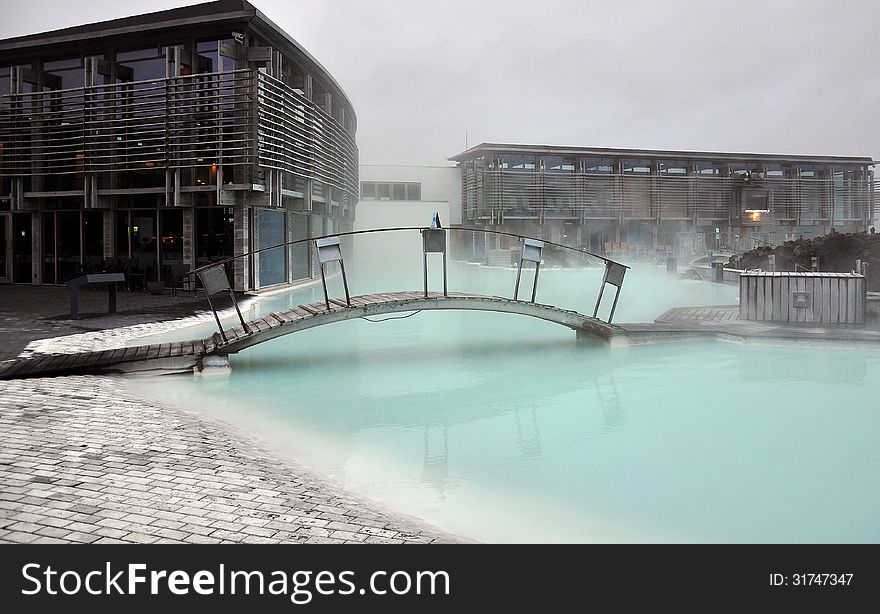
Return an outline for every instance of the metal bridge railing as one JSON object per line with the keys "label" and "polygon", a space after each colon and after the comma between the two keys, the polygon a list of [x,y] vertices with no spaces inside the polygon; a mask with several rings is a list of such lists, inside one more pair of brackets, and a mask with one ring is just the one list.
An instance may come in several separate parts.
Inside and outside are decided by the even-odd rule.
{"label": "metal bridge railing", "polygon": [[[447,231],[460,232],[477,232],[514,237],[522,240],[522,248],[512,300],[519,301],[518,296],[523,264],[530,261],[536,265],[530,303],[534,303],[536,298],[538,277],[544,247],[548,245],[596,258],[604,262],[605,269],[592,317],[597,318],[606,286],[613,285],[616,289],[610,313],[606,322],[611,324],[626,272],[630,267],[606,257],[586,250],[522,235],[486,229],[462,227],[441,228],[436,212],[431,227],[393,227],[352,231],[290,241],[254,250],[199,267],[185,274],[185,278],[198,276],[207,295],[222,337],[226,338],[218,316],[210,300],[211,295],[218,292],[231,291],[225,271],[225,264],[272,250],[313,241],[318,254],[325,302],[328,313],[331,309],[331,300],[327,290],[324,263],[338,260],[342,268],[347,305],[351,308],[351,303],[341,250],[339,237],[386,232],[419,231],[422,236],[422,253],[424,272],[424,296],[428,298],[428,276],[427,259],[429,253],[441,253],[443,258],[444,296],[448,296],[447,259]],[[235,307],[244,328],[248,332],[236,302]]]}

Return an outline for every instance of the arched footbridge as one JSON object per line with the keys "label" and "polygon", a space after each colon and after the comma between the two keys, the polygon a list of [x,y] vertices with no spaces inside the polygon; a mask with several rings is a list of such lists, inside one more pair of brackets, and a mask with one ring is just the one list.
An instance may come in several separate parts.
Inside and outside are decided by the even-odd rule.
{"label": "arched footbridge", "polygon": [[423,292],[413,291],[354,296],[350,298],[350,307],[344,300],[330,299],[329,311],[323,302],[300,306],[286,311],[271,314],[248,323],[248,333],[242,325],[226,331],[227,342],[223,342],[217,332],[211,339],[214,344],[213,354],[230,354],[278,337],[319,326],[343,321],[387,314],[433,310],[464,310],[497,312],[529,316],[562,325],[575,331],[579,338],[597,337],[604,340],[621,331],[618,327],[589,316],[552,306],[500,297],[457,293],[430,292],[426,297]]}
{"label": "arched footbridge", "polygon": [[[195,270],[209,299],[214,294],[227,291],[232,297],[241,324],[224,330],[218,315],[213,311],[220,332],[203,339],[79,353],[37,356],[0,363],[0,379],[55,375],[97,371],[184,370],[224,363],[227,356],[279,337],[316,327],[343,321],[389,314],[436,310],[465,310],[516,314],[540,319],[564,326],[576,332],[578,340],[606,341],[626,332],[611,323],[626,269],[624,265],[583,250],[575,250],[604,261],[606,266],[593,315],[589,316],[578,312],[536,302],[538,278],[545,242],[522,236],[522,249],[513,297],[488,296],[448,291],[446,272],[446,230],[438,226],[421,229],[404,228],[378,230],[419,230],[423,235],[424,286],[422,290],[349,296],[339,235],[378,231],[357,231],[314,239],[323,282],[324,300],[274,313],[246,322],[238,308],[222,262]],[[443,292],[428,292],[427,259],[429,253],[441,253],[443,257]],[[331,298],[327,292],[325,266],[338,262],[345,291],[345,298]],[[535,264],[530,300],[520,300],[519,293],[523,263]],[[617,288],[608,321],[602,321],[597,315],[607,283]],[[244,256],[252,255],[265,250],[257,250]],[[563,249],[576,249],[559,245]]]}
{"label": "arched footbridge", "polygon": [[215,357],[219,359],[276,338],[311,328],[343,321],[388,314],[435,310],[464,310],[498,312],[528,316],[559,324],[575,331],[579,340],[603,342],[624,332],[621,328],[590,316],[552,306],[500,297],[458,293],[428,292],[411,291],[350,296],[351,307],[344,300],[330,299],[330,308],[323,302],[304,305],[258,318],[203,339],[77,353],[37,356],[0,363],[0,380],[27,377],[52,376],[88,372],[165,370],[169,371],[200,370]]}

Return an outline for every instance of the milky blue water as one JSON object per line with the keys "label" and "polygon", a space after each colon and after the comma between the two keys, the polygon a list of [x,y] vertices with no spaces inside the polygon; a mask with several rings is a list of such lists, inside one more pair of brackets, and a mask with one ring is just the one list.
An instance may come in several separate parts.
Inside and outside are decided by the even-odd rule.
{"label": "milky blue water", "polygon": [[[721,342],[675,343],[613,349],[576,344],[572,330],[522,316],[471,312],[422,312],[410,318],[377,323],[358,320],[312,329],[257,346],[233,357],[229,377],[180,376],[132,380],[135,391],[227,421],[251,433],[273,449],[335,479],[354,492],[468,538],[502,542],[880,542],[880,408],[880,354],[876,350],[742,345]],[[643,266],[627,274],[616,321],[649,321],[670,306],[736,303],[735,287],[678,280],[657,267]],[[600,269],[542,270],[538,300],[591,312]],[[510,295],[515,271],[456,264],[451,267],[450,289]],[[351,266],[352,292],[417,289],[421,280],[418,262],[380,273]],[[261,300],[251,315],[318,298],[311,289]],[[205,327],[176,334],[182,338],[211,331]]]}

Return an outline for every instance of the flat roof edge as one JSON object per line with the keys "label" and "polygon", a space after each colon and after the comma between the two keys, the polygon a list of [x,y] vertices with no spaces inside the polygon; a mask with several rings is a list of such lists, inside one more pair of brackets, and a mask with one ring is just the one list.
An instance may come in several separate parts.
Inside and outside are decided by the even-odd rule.
{"label": "flat roof edge", "polygon": [[458,162],[484,153],[508,151],[512,153],[543,153],[581,155],[602,155],[619,156],[623,155],[699,159],[716,158],[750,160],[803,161],[819,161],[842,162],[872,165],[877,164],[870,156],[841,156],[739,152],[639,149],[625,148],[592,147],[499,143],[482,143],[446,159]]}

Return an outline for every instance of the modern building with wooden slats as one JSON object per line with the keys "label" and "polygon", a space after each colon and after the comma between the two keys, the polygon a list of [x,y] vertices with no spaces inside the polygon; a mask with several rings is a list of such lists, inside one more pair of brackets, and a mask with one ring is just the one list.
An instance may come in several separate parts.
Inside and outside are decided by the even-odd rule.
{"label": "modern building with wooden slats", "polygon": [[[59,284],[79,274],[111,266],[129,272],[132,279],[165,283],[200,265],[289,241],[351,229],[359,186],[355,112],[344,91],[324,67],[300,45],[245,0],[218,1],[0,41],[0,283]],[[237,290],[255,289],[310,277],[315,269],[305,243],[236,260],[230,267]]]}
{"label": "modern building with wooden slats", "polygon": [[[450,158],[458,163],[461,173],[462,224],[536,236],[620,257],[670,251],[684,256],[708,250],[745,251],[764,244],[779,244],[787,240],[825,235],[833,228],[840,232],[866,231],[875,216],[873,161],[870,157],[815,156],[624,149],[483,143]],[[493,250],[508,248],[501,238],[487,244],[474,232],[473,256],[490,255]]]}

